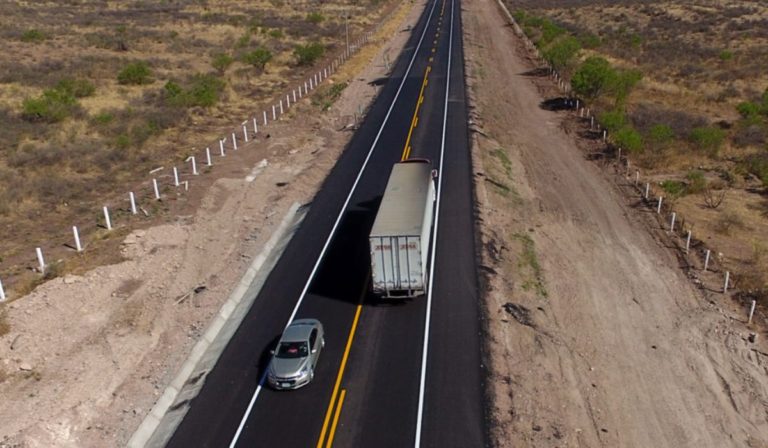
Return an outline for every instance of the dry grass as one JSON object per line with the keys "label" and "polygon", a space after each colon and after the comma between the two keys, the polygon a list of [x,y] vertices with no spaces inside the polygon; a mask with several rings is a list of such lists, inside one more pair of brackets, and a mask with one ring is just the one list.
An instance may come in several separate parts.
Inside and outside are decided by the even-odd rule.
{"label": "dry grass", "polygon": [[10,322],[9,322],[6,310],[4,308],[0,308],[0,336],[4,336],[10,332],[11,328]]}
{"label": "dry grass", "polygon": [[[20,272],[19,265],[35,265],[26,254],[47,242],[46,229],[61,229],[62,234],[84,216],[98,217],[101,206],[147,178],[146,173],[152,168],[183,160],[192,148],[215,139],[249,114],[310,72],[313,67],[298,67],[293,52],[295,45],[317,42],[324,46],[327,59],[339,53],[343,47],[344,13],[349,12],[349,36],[356,38],[382,15],[388,3],[375,1],[356,2],[287,3],[280,0],[249,2],[242,0],[209,1],[183,0],[171,3],[159,3],[131,0],[123,2],[4,2],[0,7],[0,34],[4,39],[4,50],[0,56],[0,138],[5,143],[0,153],[0,226],[5,230],[0,245],[0,273],[5,284],[16,293],[27,292],[40,281],[34,276],[22,275],[18,284],[7,276]],[[96,87],[92,95],[74,99],[76,104],[60,122],[26,120],[22,114],[24,99],[39,98],[63,79],[86,80]],[[195,75],[210,75],[225,83],[218,100],[209,106],[180,106],[169,103],[165,88],[169,80],[186,87]],[[118,75],[129,63],[146,62],[152,72],[146,85],[119,84]],[[262,71],[240,60],[244,54],[257,48],[267,48],[274,56]],[[222,71],[212,66],[215,54],[230,55],[234,62]],[[315,23],[306,19],[310,12],[323,19]],[[199,132],[188,132],[189,127],[202,128]]]}
{"label": "dry grass", "polygon": [[[764,2],[740,2],[733,0],[656,1],[630,0],[608,3],[595,0],[508,0],[511,11],[523,9],[530,15],[546,17],[575,36],[595,44],[582,51],[581,56],[597,55],[606,58],[615,67],[641,70],[643,79],[627,100],[626,109],[630,124],[646,138],[644,152],[631,156],[633,165],[641,168],[643,176],[657,182],[685,180],[685,175],[692,170],[703,170],[709,181],[729,190],[721,206],[715,209],[706,205],[705,191],[680,196],[673,200],[675,209],[693,228],[694,235],[725,256],[734,269],[739,271],[742,286],[768,291],[768,274],[762,254],[755,262],[755,242],[763,241],[768,233],[768,184],[759,178],[766,170],[760,160],[768,156],[768,116],[751,121],[742,118],[735,107],[743,101],[759,102],[759,97],[768,87],[768,74],[764,66],[768,56],[768,5]],[[692,138],[693,129],[707,126],[723,130],[725,137],[723,145],[717,151],[704,151]],[[650,130],[659,123],[670,127],[673,134],[672,141],[663,148],[647,144]],[[605,99],[591,105],[599,110],[607,110],[615,106]]]}

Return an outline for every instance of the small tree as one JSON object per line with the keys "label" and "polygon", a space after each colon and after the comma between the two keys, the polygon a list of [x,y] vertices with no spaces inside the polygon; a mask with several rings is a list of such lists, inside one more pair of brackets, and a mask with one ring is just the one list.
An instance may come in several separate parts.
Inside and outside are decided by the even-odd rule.
{"label": "small tree", "polygon": [[670,126],[663,124],[656,124],[650,128],[646,136],[645,141],[647,145],[654,152],[659,153],[667,149],[675,137],[674,131],[672,130]]}
{"label": "small tree", "polygon": [[642,73],[637,70],[625,70],[621,71],[616,71],[614,76],[610,76],[608,79],[608,88],[613,95],[616,107],[622,107],[624,106],[629,95],[634,87],[639,83],[642,78]]}
{"label": "small tree", "polygon": [[120,71],[117,77],[119,83],[126,85],[141,85],[151,83],[152,81],[151,77],[152,73],[146,61],[139,61],[138,62],[130,63]]}
{"label": "small tree", "polygon": [[612,79],[617,75],[607,60],[601,57],[592,56],[586,59],[574,74],[571,80],[571,84],[574,92],[588,99],[593,100],[603,94],[606,89],[610,84]]}
{"label": "small tree", "polygon": [[296,58],[298,65],[303,66],[311,65],[324,54],[325,49],[322,44],[316,42],[303,45],[297,45],[294,49],[294,55]]}
{"label": "small tree", "polygon": [[568,68],[581,48],[581,45],[576,38],[570,36],[566,36],[557,40],[550,45],[543,52],[544,57],[549,61],[552,66],[558,70],[563,70]]}
{"label": "small tree", "polygon": [[245,54],[242,59],[245,63],[252,65],[260,70],[264,70],[267,63],[272,60],[273,56],[269,50],[260,47],[250,52]]}

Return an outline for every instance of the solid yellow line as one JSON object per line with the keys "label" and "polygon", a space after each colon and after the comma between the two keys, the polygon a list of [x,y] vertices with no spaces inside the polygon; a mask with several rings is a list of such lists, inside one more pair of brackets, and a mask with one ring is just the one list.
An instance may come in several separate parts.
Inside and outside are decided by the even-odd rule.
{"label": "solid yellow line", "polygon": [[341,392],[331,428],[328,437],[326,448],[331,448],[335,434],[339,418],[345,397],[346,393],[346,389],[342,389]]}
{"label": "solid yellow line", "polygon": [[[351,329],[349,334],[347,344],[342,359],[334,388],[324,421],[320,437],[317,444],[317,448],[322,448],[325,435],[327,430],[336,396],[337,396],[347,360],[351,348],[362,307],[362,303],[359,303],[356,310]],[[367,290],[367,281],[363,291]],[[362,302],[363,295],[361,293],[361,297],[360,301]]]}

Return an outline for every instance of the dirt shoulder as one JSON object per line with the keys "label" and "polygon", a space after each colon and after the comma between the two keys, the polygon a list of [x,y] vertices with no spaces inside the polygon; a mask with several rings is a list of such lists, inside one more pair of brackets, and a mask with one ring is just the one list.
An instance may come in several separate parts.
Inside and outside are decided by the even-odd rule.
{"label": "dirt shoulder", "polygon": [[4,307],[2,321],[6,331],[0,338],[0,446],[27,447],[83,447],[122,446],[155,402],[255,255],[259,253],[293,202],[309,203],[351,136],[342,126],[372,99],[377,90],[369,82],[386,75],[384,55],[397,55],[409,34],[399,31],[415,24],[424,2],[403,4],[377,34],[376,43],[364,49],[335,75],[330,82],[350,82],[327,113],[320,113],[307,97],[279,122],[262,132],[270,134],[228,155],[227,177],[216,180],[203,194],[200,206],[170,223],[131,233],[120,246],[125,262],[93,269],[81,276],[70,275],[44,283],[31,294]]}
{"label": "dirt shoulder", "polygon": [[465,4],[465,48],[474,106],[476,179],[482,220],[483,268],[487,275],[487,305],[492,371],[494,442],[495,446],[691,446],[768,446],[766,346],[748,342],[744,313],[727,298],[697,290],[678,267],[677,256],[649,234],[642,210],[633,208],[595,164],[587,161],[564,124],[570,113],[545,110],[541,101],[557,95],[547,79],[535,77],[535,66],[502,16],[495,0],[480,0]]}

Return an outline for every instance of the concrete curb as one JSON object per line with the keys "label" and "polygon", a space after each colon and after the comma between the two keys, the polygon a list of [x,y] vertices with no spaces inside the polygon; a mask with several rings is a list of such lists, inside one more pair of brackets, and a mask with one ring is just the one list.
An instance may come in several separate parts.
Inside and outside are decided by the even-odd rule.
{"label": "concrete curb", "polygon": [[188,410],[189,403],[198,393],[205,381],[205,377],[215,364],[229,340],[236,330],[258,294],[264,282],[306,214],[300,211],[300,204],[293,203],[278,227],[261,252],[252,263],[210,324],[202,337],[195,345],[174,379],[133,434],[127,444],[129,448],[161,447],[165,445]]}
{"label": "concrete curb", "polygon": [[507,17],[515,32],[518,36],[522,36],[523,32],[513,17],[509,10],[503,2],[503,0],[497,0],[499,6]]}

